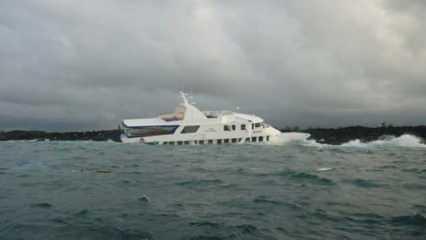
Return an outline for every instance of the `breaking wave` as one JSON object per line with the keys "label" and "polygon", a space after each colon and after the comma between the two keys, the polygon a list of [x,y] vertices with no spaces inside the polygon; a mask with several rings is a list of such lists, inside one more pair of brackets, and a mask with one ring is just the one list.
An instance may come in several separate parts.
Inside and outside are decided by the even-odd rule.
{"label": "breaking wave", "polygon": [[349,142],[344,144],[342,144],[342,146],[353,147],[359,147],[380,146],[390,146],[409,147],[422,148],[426,147],[426,145],[422,143],[422,140],[415,136],[406,134],[399,137],[389,137],[385,139],[364,143],[366,142],[362,142],[358,139]]}
{"label": "breaking wave", "polygon": [[365,148],[383,146],[410,147],[408,148],[426,148],[426,144],[422,143],[422,139],[413,135],[405,134],[398,137],[393,136],[389,136],[383,139],[367,142],[362,142],[359,138],[340,145],[334,145],[322,143],[317,142],[316,140],[310,139],[310,134],[306,133],[290,132],[288,133],[282,133],[281,137],[275,140],[274,144],[280,145],[295,144],[299,144],[304,146],[319,147],[342,147],[361,148]]}

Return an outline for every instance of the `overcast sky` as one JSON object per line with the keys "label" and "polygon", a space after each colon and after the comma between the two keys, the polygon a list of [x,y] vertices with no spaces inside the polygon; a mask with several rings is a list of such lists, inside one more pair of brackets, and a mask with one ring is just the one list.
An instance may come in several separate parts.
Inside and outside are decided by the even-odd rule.
{"label": "overcast sky", "polygon": [[0,0],[0,129],[18,128],[59,130],[115,128],[122,118],[153,117],[160,113],[172,111],[177,103],[179,90],[192,91],[196,105],[202,109],[222,109],[235,110],[238,105],[241,112],[256,113],[277,126],[329,127],[359,124],[376,126],[383,121],[395,124],[426,124],[426,0],[281,0],[272,1],[228,0],[163,0]]}

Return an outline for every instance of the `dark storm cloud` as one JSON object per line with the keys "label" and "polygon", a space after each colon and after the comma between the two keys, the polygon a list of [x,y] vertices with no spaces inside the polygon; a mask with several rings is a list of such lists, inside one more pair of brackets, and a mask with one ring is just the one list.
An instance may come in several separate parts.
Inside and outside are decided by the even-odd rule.
{"label": "dark storm cloud", "polygon": [[178,90],[193,90],[199,107],[216,109],[241,107],[241,111],[258,113],[279,126],[329,126],[353,124],[377,124],[384,121],[400,124],[423,124],[426,118],[426,67],[425,15],[426,5],[423,1],[379,0],[285,1],[168,1],[100,0],[82,1],[60,0],[2,0],[0,6],[0,128],[34,128],[110,128],[115,126],[122,117],[147,117],[171,110],[175,104]]}

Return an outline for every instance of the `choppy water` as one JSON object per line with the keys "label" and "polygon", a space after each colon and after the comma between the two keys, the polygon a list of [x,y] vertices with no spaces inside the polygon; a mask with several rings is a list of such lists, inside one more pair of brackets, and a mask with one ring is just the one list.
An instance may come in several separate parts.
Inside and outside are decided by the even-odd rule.
{"label": "choppy water", "polygon": [[103,142],[0,142],[0,239],[197,239],[201,240],[232,239],[426,239],[426,147],[409,135],[399,138],[365,144],[356,141],[340,146],[328,146],[304,139],[291,139],[282,145],[160,146],[131,145]]}

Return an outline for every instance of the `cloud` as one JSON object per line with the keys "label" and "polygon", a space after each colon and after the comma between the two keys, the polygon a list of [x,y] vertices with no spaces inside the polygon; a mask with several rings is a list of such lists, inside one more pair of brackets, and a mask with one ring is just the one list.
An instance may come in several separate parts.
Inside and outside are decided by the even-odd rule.
{"label": "cloud", "polygon": [[99,0],[83,1],[25,0],[19,1],[5,0],[0,3],[0,127],[5,128],[36,127],[61,129],[84,128],[113,128],[124,117],[150,117],[173,109],[177,99],[177,91],[182,89],[194,92],[200,108],[233,108],[240,105],[241,111],[257,113],[277,126],[339,126],[357,123],[375,125],[383,121],[399,124],[423,124],[426,116],[426,81],[425,14],[425,4],[421,1],[383,0],[360,0],[355,2],[347,0],[313,1],[288,0],[284,1],[167,1]]}

